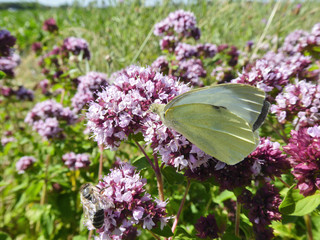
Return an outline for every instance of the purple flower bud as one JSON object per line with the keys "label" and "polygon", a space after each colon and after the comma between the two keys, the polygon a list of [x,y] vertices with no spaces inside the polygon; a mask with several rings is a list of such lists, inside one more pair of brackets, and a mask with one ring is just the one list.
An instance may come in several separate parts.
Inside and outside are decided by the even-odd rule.
{"label": "purple flower bud", "polygon": [[210,214],[206,217],[200,217],[200,219],[198,219],[196,225],[195,223],[195,228],[198,233],[196,236],[200,238],[209,238],[211,239],[218,238],[220,233],[221,233],[219,229],[214,215],[212,214]]}
{"label": "purple flower bud", "polygon": [[259,189],[254,196],[252,196],[248,190],[243,192],[249,192],[247,197],[240,196],[239,201],[244,204],[244,208],[248,209],[249,213],[249,219],[253,226],[256,239],[273,239],[273,232],[272,228],[267,227],[271,224],[271,221],[280,221],[282,217],[279,211],[279,207],[281,202],[279,191],[272,185],[268,183],[265,183],[264,186]]}
{"label": "purple flower bud", "polygon": [[43,30],[47,31],[51,33],[58,31],[58,27],[54,18],[50,18],[46,20],[45,20],[43,24]]}
{"label": "purple flower bud", "polygon": [[0,84],[0,95],[1,95],[7,98],[15,94],[15,92],[11,87],[1,86]]}
{"label": "purple flower bud", "polygon": [[175,73],[175,75],[179,77],[182,81],[186,83],[189,83],[193,86],[203,86],[203,83],[200,78],[202,78],[206,77],[206,72],[200,59],[190,59],[188,60],[179,62],[179,67],[177,71],[179,73]]}
{"label": "purple flower bud", "polygon": [[40,135],[46,139],[49,139],[57,137],[61,137],[60,133],[62,130],[60,127],[60,121],[70,125],[75,123],[77,119],[76,115],[68,108],[63,108],[63,106],[53,100],[48,100],[43,102],[37,103],[33,109],[28,113],[25,119],[25,122],[32,126],[34,130],[38,132]]}
{"label": "purple flower bud", "polygon": [[89,46],[86,40],[85,40],[81,38],[69,37],[65,39],[62,46],[63,51],[70,52],[75,55],[83,54],[82,57],[84,59],[90,59],[90,55]]}
{"label": "purple flower bud", "polygon": [[160,46],[161,50],[168,50],[169,52],[173,52],[178,43],[178,38],[174,36],[164,36],[160,41]]}
{"label": "purple flower bud", "polygon": [[1,30],[0,31],[0,58],[1,56],[8,57],[10,55],[11,51],[11,47],[13,47],[15,45],[16,39],[15,37],[11,35],[11,33],[7,30],[3,29]]}
{"label": "purple flower bud", "polygon": [[320,127],[317,125],[312,127],[306,128],[302,128],[297,131],[292,130],[288,145],[283,147],[284,149],[290,156],[289,160],[290,160],[293,167],[292,173],[297,180],[297,186],[301,193],[305,196],[309,196],[313,194],[316,190],[320,189],[320,166],[319,162],[320,156]]}
{"label": "purple flower bud", "polygon": [[23,173],[32,166],[35,161],[36,163],[36,159],[34,157],[30,156],[24,156],[19,159],[19,160],[16,164],[16,169],[20,175],[21,174]]}
{"label": "purple flower bud", "polygon": [[17,140],[13,137],[11,136],[3,136],[1,139],[1,144],[3,147],[9,143],[12,142],[16,141]]}
{"label": "purple flower bud", "polygon": [[80,83],[79,84],[77,90],[77,92],[72,99],[72,105],[77,112],[81,110],[88,102],[93,101],[97,98],[97,93],[109,85],[107,77],[105,74],[96,72],[89,72],[87,75],[79,77],[78,79]]}
{"label": "purple flower bud", "polygon": [[35,53],[41,52],[42,48],[42,43],[40,42],[34,42],[31,47],[32,51],[37,52]]}
{"label": "purple flower bud", "polygon": [[33,123],[32,129],[38,132],[40,136],[47,140],[50,139],[57,138],[61,138],[61,134],[62,130],[59,126],[59,123],[57,119],[55,118],[47,118],[44,120],[41,119]]}
{"label": "purple flower bud", "polygon": [[151,65],[153,69],[158,71],[166,75],[168,74],[169,70],[169,64],[165,56],[161,56],[157,58],[152,64],[153,65]]}
{"label": "purple flower bud", "polygon": [[24,86],[19,86],[19,89],[16,91],[16,95],[19,100],[22,100],[33,101],[34,97],[34,92],[32,90],[24,88]]}
{"label": "purple flower bud", "polygon": [[62,156],[62,159],[67,167],[71,170],[73,170],[87,167],[90,165],[89,154],[76,154],[73,152],[69,152],[71,153],[67,153]]}
{"label": "purple flower bud", "polygon": [[41,81],[38,83],[38,85],[41,89],[42,94],[47,94],[49,91],[49,87],[50,83],[48,79],[45,79]]}
{"label": "purple flower bud", "polygon": [[197,47],[195,46],[190,45],[185,43],[179,43],[175,49],[175,55],[177,60],[182,61],[180,60],[185,60],[194,57],[198,57],[199,52],[198,51]]}
{"label": "purple flower bud", "polygon": [[218,50],[217,46],[213,44],[207,43],[203,44],[199,44],[195,47],[197,47],[198,54],[199,56],[203,56],[205,58],[212,58],[217,54]]}

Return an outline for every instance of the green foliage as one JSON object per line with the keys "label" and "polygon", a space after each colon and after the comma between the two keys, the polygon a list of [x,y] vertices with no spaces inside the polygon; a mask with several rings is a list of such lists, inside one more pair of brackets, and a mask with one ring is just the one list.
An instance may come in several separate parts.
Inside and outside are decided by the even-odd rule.
{"label": "green foliage", "polygon": [[288,191],[279,208],[280,212],[286,214],[297,216],[303,216],[312,212],[320,205],[320,192],[318,191],[313,195],[312,196],[308,196],[306,197],[299,193],[299,188],[298,190],[294,184]]}

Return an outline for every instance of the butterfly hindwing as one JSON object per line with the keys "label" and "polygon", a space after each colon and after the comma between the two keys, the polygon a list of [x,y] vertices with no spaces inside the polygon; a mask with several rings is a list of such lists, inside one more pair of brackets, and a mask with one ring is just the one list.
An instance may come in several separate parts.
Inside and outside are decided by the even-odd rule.
{"label": "butterfly hindwing", "polygon": [[253,133],[252,128],[245,120],[231,112],[223,106],[216,106],[208,104],[196,103],[190,104],[179,105],[168,109],[165,113],[165,122],[164,124],[182,134],[191,142],[208,154],[223,162],[232,165],[241,161],[257,147],[259,141],[257,135]]}

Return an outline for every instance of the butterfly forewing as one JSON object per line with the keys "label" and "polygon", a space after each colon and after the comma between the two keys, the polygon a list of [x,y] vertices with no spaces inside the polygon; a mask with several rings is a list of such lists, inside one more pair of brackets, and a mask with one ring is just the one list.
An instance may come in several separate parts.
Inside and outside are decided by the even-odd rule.
{"label": "butterfly forewing", "polygon": [[232,165],[241,161],[257,147],[259,141],[257,134],[253,133],[252,128],[245,120],[231,112],[222,106],[215,106],[208,104],[193,104],[178,105],[168,109],[165,113],[165,125],[172,128],[186,137],[191,142],[208,154],[223,162]]}
{"label": "butterfly forewing", "polygon": [[[238,84],[220,84],[222,85],[217,85],[203,88],[195,89],[180,95],[175,98],[167,104],[164,110],[168,110],[173,107],[181,105],[190,104],[194,104],[199,103],[212,105],[217,106],[222,106],[226,108],[231,112],[247,121],[251,127],[256,123],[260,115],[264,105],[265,99],[265,93],[261,90],[257,88],[248,85]],[[260,118],[260,122],[262,123],[264,119]],[[263,115],[264,117],[267,115]]]}

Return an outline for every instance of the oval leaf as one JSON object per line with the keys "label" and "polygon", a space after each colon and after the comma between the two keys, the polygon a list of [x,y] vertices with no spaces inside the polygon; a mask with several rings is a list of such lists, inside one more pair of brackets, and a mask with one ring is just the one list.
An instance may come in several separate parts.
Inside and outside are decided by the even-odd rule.
{"label": "oval leaf", "polygon": [[306,197],[299,193],[299,189],[293,188],[296,186],[292,186],[287,193],[284,199],[279,208],[280,212],[284,214],[292,215],[297,216],[303,216],[310,213],[316,209],[320,204],[320,193],[318,192],[311,196]]}

